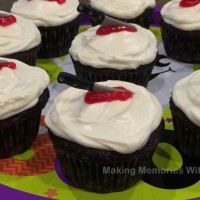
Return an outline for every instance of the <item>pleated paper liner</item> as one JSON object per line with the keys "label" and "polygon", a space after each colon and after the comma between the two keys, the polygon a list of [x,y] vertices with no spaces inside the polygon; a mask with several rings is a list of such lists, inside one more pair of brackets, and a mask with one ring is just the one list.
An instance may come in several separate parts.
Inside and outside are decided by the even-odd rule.
{"label": "pleated paper liner", "polygon": [[[135,152],[131,154],[121,154],[116,152],[97,149],[85,147],[76,143],[74,143],[54,135],[49,129],[50,137],[53,143],[54,148],[56,152],[62,171],[67,178],[76,186],[85,190],[100,193],[109,193],[111,192],[122,191],[136,184],[140,180],[142,179],[142,174],[138,172],[138,167],[147,167],[150,161],[163,132],[164,128],[163,119],[160,124],[156,130],[152,133],[146,145],[142,149]],[[119,170],[120,169],[123,171],[118,173],[114,170]]]}
{"label": "pleated paper liner", "polygon": [[[154,9],[149,8],[147,9],[140,15],[135,18],[129,19],[124,19],[116,18],[112,16],[109,16],[119,20],[129,23],[134,23],[139,25],[143,27],[148,29],[150,27],[151,21],[153,15]],[[102,20],[91,18],[91,22],[92,26],[95,26],[101,24]]]}
{"label": "pleated paper liner", "polygon": [[199,127],[189,120],[187,116],[175,105],[172,99],[170,99],[170,107],[172,114],[173,121],[174,127],[174,132],[176,136],[180,148],[188,158],[194,160],[194,161],[198,161],[200,158],[200,127]]}
{"label": "pleated paper liner", "polygon": [[41,47],[39,52],[38,54],[38,58],[52,58],[62,56],[67,54],[69,49],[71,45],[71,43],[74,38],[78,33],[79,27],[80,25],[81,15],[80,15],[72,21],[64,24],[62,25],[50,27],[38,27],[38,28],[40,31],[42,39]]}
{"label": "pleated paper liner", "polygon": [[168,56],[174,59],[182,62],[191,63],[199,63],[200,61],[200,31],[186,31],[178,29],[167,23],[161,18],[160,23],[161,32],[163,41],[164,47]]}
{"label": "pleated paper liner", "polygon": [[80,62],[76,61],[72,58],[72,62],[73,62],[76,74],[76,75],[85,79],[93,82],[97,82],[109,80],[118,80],[130,82],[139,85],[146,87],[147,87],[149,81],[151,77],[151,74],[155,64],[156,64],[158,56],[156,56],[156,58],[151,63],[144,65],[139,66],[137,69],[128,70],[124,70],[110,69],[105,67],[105,68],[98,69],[90,66],[84,65],[83,66]]}
{"label": "pleated paper liner", "polygon": [[29,148],[36,137],[38,133],[41,113],[42,110],[46,104],[49,98],[49,90],[45,89],[41,95],[40,95],[38,103],[33,107],[13,116],[3,120],[0,120],[0,158],[7,158],[17,154],[23,152]]}
{"label": "pleated paper liner", "polygon": [[40,49],[40,44],[35,47],[31,48],[31,49],[19,52],[8,55],[2,56],[4,57],[12,59],[15,59],[25,63],[31,66],[35,66],[38,52]]}

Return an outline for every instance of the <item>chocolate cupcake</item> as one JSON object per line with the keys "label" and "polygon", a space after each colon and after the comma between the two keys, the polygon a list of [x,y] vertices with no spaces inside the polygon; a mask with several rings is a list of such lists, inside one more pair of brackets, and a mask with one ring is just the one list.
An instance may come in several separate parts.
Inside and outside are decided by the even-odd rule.
{"label": "chocolate cupcake", "polygon": [[155,97],[143,87],[131,83],[119,81],[108,81],[106,82],[100,82],[101,85],[112,87],[117,87],[124,90],[119,92],[113,91],[91,91],[87,92],[84,90],[70,88],[62,92],[57,98],[45,117],[45,121],[49,129],[49,133],[59,160],[62,169],[64,173],[76,186],[89,191],[100,193],[107,193],[121,191],[126,189],[134,185],[141,179],[143,174],[140,172],[140,168],[144,169],[148,167],[149,162],[160,139],[164,126],[162,118],[162,108]]}
{"label": "chocolate cupcake", "polygon": [[161,17],[160,24],[163,41],[164,47],[168,56],[174,59],[184,62],[193,63],[200,62],[200,19],[199,12],[200,4],[195,1],[178,0],[173,0],[164,5],[161,11]]}
{"label": "chocolate cupcake", "polygon": [[[156,4],[155,0],[142,0],[138,1],[132,0],[133,1],[127,0],[122,1],[120,0],[109,1],[105,0],[90,0],[90,4],[89,5],[93,8],[102,12],[109,16],[122,21],[129,23],[134,23],[138,24],[143,27],[148,28],[149,28],[153,14],[154,8]],[[91,19],[92,25],[95,26],[99,24],[101,24],[102,21],[98,19],[92,18]]]}
{"label": "chocolate cupcake", "polygon": [[31,67],[17,60],[0,57],[0,91],[1,89],[0,98],[0,158],[7,158],[27,150],[35,139],[37,135],[39,127],[40,117],[41,112],[48,100],[49,96],[48,86],[49,82],[49,78],[46,72],[39,68],[35,67]]}
{"label": "chocolate cupcake", "polygon": [[157,60],[157,42],[155,37],[152,32],[139,26],[135,24],[131,26],[133,27],[127,26],[114,25],[102,26],[98,26],[91,28],[75,37],[69,50],[74,66],[77,75],[83,78],[94,82],[110,80],[119,80],[131,82],[146,87],[150,79],[151,73],[155,64]]}
{"label": "chocolate cupcake", "polygon": [[38,55],[39,58],[50,58],[62,56],[67,54],[72,41],[78,32],[80,23],[80,16],[76,9],[78,5],[78,0],[56,0],[52,1],[52,0],[47,1],[41,0],[40,1],[36,0],[29,0],[31,1],[23,0],[19,0],[14,3],[12,7],[11,12],[25,17],[33,22],[37,26],[41,33],[42,41],[41,48]]}
{"label": "chocolate cupcake", "polygon": [[29,65],[34,66],[35,66],[38,50],[39,52],[41,41],[41,36],[39,31],[35,25],[30,21],[22,17],[9,13],[2,11],[0,11],[0,56],[19,60]]}
{"label": "chocolate cupcake", "polygon": [[170,107],[172,114],[174,126],[174,130],[180,147],[181,149],[188,158],[198,161],[200,157],[200,106],[199,108],[200,102],[200,98],[199,100],[200,92],[199,88],[200,82],[200,72],[199,70],[185,78],[177,82],[173,90],[172,97],[170,101]]}

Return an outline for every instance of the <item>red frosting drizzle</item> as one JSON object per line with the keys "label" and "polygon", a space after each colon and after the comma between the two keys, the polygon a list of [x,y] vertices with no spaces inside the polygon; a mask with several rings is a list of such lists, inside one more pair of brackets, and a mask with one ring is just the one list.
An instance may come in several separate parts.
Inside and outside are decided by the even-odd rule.
{"label": "red frosting drizzle", "polygon": [[137,32],[137,29],[134,27],[125,26],[119,25],[107,25],[105,26],[101,26],[97,29],[96,34],[99,35],[107,35],[111,33],[114,33],[124,31],[133,32]]}
{"label": "red frosting drizzle", "polygon": [[47,0],[51,2],[52,2],[56,1],[58,4],[62,4],[66,2],[66,0]]}
{"label": "red frosting drizzle", "polygon": [[200,0],[184,0],[180,1],[180,5],[179,3],[180,7],[191,7],[195,6],[200,3]]}
{"label": "red frosting drizzle", "polygon": [[105,102],[110,102],[118,100],[121,101],[125,101],[129,99],[130,98],[132,98],[133,94],[133,93],[123,87],[119,86],[121,87],[114,87],[117,88],[125,90],[123,91],[125,92],[108,91],[88,91],[85,96],[84,99],[85,103],[90,104]]}
{"label": "red frosting drizzle", "polygon": [[[66,2],[66,0],[47,0],[47,1],[51,2],[55,2],[55,1],[59,4],[62,4]],[[32,0],[27,0],[30,1]]]}
{"label": "red frosting drizzle", "polygon": [[7,26],[12,24],[16,22],[16,17],[12,15],[5,15],[5,16],[0,14],[0,26]]}
{"label": "red frosting drizzle", "polygon": [[0,70],[1,70],[5,67],[9,68],[13,70],[17,69],[16,68],[16,64],[13,62],[0,62]]}

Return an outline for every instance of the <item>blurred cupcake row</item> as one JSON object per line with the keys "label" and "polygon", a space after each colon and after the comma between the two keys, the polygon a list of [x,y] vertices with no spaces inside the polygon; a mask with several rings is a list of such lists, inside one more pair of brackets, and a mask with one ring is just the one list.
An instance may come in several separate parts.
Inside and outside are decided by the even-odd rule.
{"label": "blurred cupcake row", "polygon": [[[12,7],[11,12],[31,20],[38,28],[41,34],[41,42],[40,46],[35,47],[30,56],[24,53],[23,48],[20,57],[25,56],[25,60],[29,65],[34,65],[36,61],[28,62],[26,61],[29,57],[34,56],[32,60],[36,60],[36,55],[40,58],[51,58],[66,55],[71,47],[70,51],[77,75],[92,81],[102,81],[112,79],[117,79],[132,82],[146,87],[157,58],[156,40],[152,33],[146,29],[141,31],[141,26],[146,28],[150,26],[150,21],[147,26],[143,24],[146,11],[153,10],[156,4],[155,1],[129,1],[125,2],[117,1],[112,5],[106,3],[102,0],[98,1],[83,1],[89,7],[96,10],[99,14],[93,16],[89,13],[92,21],[98,19],[100,23],[105,24],[101,12],[108,17],[110,16],[115,19],[119,19],[123,21],[130,22],[128,19],[141,19],[133,21],[135,25],[131,24],[136,28],[129,31],[119,31],[119,27],[103,26],[95,26],[92,34],[92,29],[85,33],[79,34],[75,40],[73,39],[78,33],[81,18],[81,14],[77,12],[78,1],[53,1],[19,0],[14,3]],[[165,5],[161,11],[161,30],[166,54],[170,57],[185,62],[198,62],[198,51],[195,50],[199,48],[198,39],[198,16],[191,19],[189,17],[193,12],[198,13],[199,4],[186,3],[178,0],[179,1],[171,1]],[[166,23],[171,27],[176,27],[177,31],[168,31],[172,29],[166,29]],[[89,34],[90,35],[81,47],[76,48]],[[101,34],[96,29],[104,29],[103,37],[97,37]],[[84,53],[88,52],[90,55],[80,55],[81,48],[84,48]],[[10,57],[10,52],[6,53],[4,51],[1,55]],[[115,34],[108,33],[108,29],[114,29]],[[30,45],[35,45],[36,42],[28,41]],[[5,28],[3,34],[10,34],[9,30],[6,33]],[[37,32],[37,43],[39,43],[39,37]],[[151,22],[152,15],[147,17]],[[18,49],[14,56],[18,55]],[[6,28],[11,29],[11,25]],[[143,35],[146,30],[147,34]],[[177,34],[182,31],[181,35]],[[128,45],[128,43],[133,44],[135,45]],[[179,15],[175,14],[179,11]],[[74,40],[73,45],[70,44]],[[7,44],[5,48],[9,48]],[[16,36],[12,39],[15,40]],[[39,49],[38,55],[36,54]],[[23,26],[21,32],[23,32]],[[14,29],[14,24],[12,27]]]}
{"label": "blurred cupcake row", "polygon": [[[81,17],[80,13],[77,12],[78,0],[71,0],[67,1],[63,0],[52,1],[36,0],[18,0],[13,5],[11,9],[11,14],[1,12],[1,21],[3,21],[0,26],[4,26],[1,37],[5,39],[5,35],[10,36],[9,39],[17,40],[21,38],[16,38],[16,34],[12,36],[10,32],[14,32],[20,34],[23,39],[24,38],[23,44],[15,44],[22,46],[21,49],[17,46],[16,50],[8,51],[7,50],[0,52],[0,56],[7,56],[28,50],[25,61],[30,57],[36,57],[34,53],[38,52],[38,58],[51,58],[66,55],[71,45],[71,42],[78,33]],[[195,50],[199,48],[198,37],[199,22],[198,13],[199,6],[198,1],[174,0],[166,4],[161,11],[161,22],[160,20],[163,41],[166,52],[169,57],[185,62],[198,62],[199,54]],[[84,1],[84,3],[106,15],[126,22],[139,24],[141,27],[149,28],[152,17],[153,11],[156,5],[155,0],[148,0],[132,1],[128,0],[123,2],[116,0],[113,2],[102,0],[98,1],[94,0]],[[12,14],[16,18],[21,16],[32,21],[38,28],[41,34],[41,43],[40,43],[38,33],[33,34],[36,30],[31,26],[30,30],[25,30],[25,24],[28,23],[19,17],[13,25],[8,28],[6,24],[9,24],[12,19],[4,19]],[[96,25],[102,23],[102,18],[91,17],[91,21],[99,21],[92,23]],[[29,40],[29,46],[24,47],[27,38],[31,39]],[[33,35],[30,38],[28,36],[30,31]],[[26,29],[30,26],[30,22],[26,25]],[[27,37],[23,36],[22,35],[26,33]],[[29,64],[34,65],[33,61]],[[21,19],[24,23],[20,23]],[[8,30],[5,30],[5,25]],[[22,54],[20,58],[24,55]]]}
{"label": "blurred cupcake row", "polygon": [[[71,76],[78,81],[86,80],[91,83],[98,82],[95,89],[87,91],[87,86],[84,91],[76,88],[70,88],[61,93],[47,113],[45,120],[49,129],[49,133],[63,171],[66,177],[79,187],[94,192],[105,193],[125,190],[138,182],[143,175],[138,172],[139,167],[147,167],[150,160],[162,135],[164,128],[162,116],[162,108],[156,97],[146,89],[153,68],[157,60],[158,52],[156,38],[148,28],[150,23],[155,1],[146,0],[136,1],[127,0],[123,1],[116,0],[111,3],[104,0],[92,0],[83,5],[78,6],[79,2],[75,0],[17,0],[10,11],[15,14],[0,11],[0,57],[0,111],[0,142],[1,146],[0,157],[5,158],[24,151],[29,148],[37,135],[41,111],[48,100],[49,96],[48,88],[49,80],[47,73],[43,70],[34,66],[37,57],[44,58],[56,57],[70,53],[77,77]],[[188,157],[197,160],[200,156],[199,144],[200,124],[200,102],[199,97],[200,71],[197,72],[178,82],[174,88],[170,102],[173,116],[175,131],[181,148]],[[91,16],[93,27],[79,34],[78,31],[81,18],[81,14],[77,11],[77,7]],[[185,2],[178,0],[173,0],[170,5],[174,3],[178,9],[186,11],[200,4],[185,6]],[[136,169],[135,176],[131,174],[106,173],[110,169],[123,169]],[[167,4],[160,13],[164,16],[161,20],[161,26],[169,23],[164,17]],[[199,49],[195,46],[194,53]],[[99,16],[97,21],[93,16]],[[30,52],[33,57],[30,62]],[[80,85],[75,82],[74,87]],[[165,42],[170,46],[170,42]]]}
{"label": "blurred cupcake row", "polygon": [[18,59],[30,65],[35,65],[36,58],[49,58],[58,57],[67,54],[72,41],[76,35],[77,35],[80,23],[80,16],[77,10],[78,0],[59,1],[29,0],[19,0],[14,3],[11,9],[11,13],[7,13],[2,11],[0,13],[1,29],[0,34],[0,38],[2,38],[2,44],[0,44],[1,48],[0,52],[0,56],[4,56]]}

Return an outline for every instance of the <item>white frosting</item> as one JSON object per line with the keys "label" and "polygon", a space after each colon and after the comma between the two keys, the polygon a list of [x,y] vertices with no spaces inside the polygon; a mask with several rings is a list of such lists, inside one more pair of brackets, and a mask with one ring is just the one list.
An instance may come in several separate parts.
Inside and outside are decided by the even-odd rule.
{"label": "white frosting", "polygon": [[200,30],[200,4],[197,5],[192,7],[180,7],[179,4],[181,0],[173,0],[164,5],[164,6],[161,11],[162,19],[163,17],[164,21],[179,29],[187,31]]}
{"label": "white frosting", "polygon": [[66,2],[62,4],[59,4],[55,1],[49,2],[51,1],[43,0],[29,0],[31,1],[25,0],[17,0],[13,5],[11,9],[11,13],[12,12],[27,18],[34,22],[37,26],[44,26],[44,27],[61,25],[71,21],[76,18],[79,14],[77,10],[77,7],[79,3],[78,0],[66,0]]}
{"label": "white frosting", "polygon": [[200,127],[200,70],[198,70],[185,78],[181,80],[176,83],[174,89],[173,88],[172,98],[176,106],[181,109],[190,120],[195,124]]}
{"label": "white frosting", "polygon": [[[41,40],[41,36],[39,31],[35,25],[30,21],[22,17],[15,15],[17,21],[14,23],[10,25],[6,26],[0,26],[0,56],[10,55],[10,54],[23,51],[28,50],[40,44]],[[11,14],[6,12],[0,11],[0,13],[4,13]]]}
{"label": "white frosting", "polygon": [[157,42],[155,37],[152,32],[139,26],[134,24],[138,32],[132,32],[124,31],[116,33],[112,33],[107,35],[96,35],[96,30],[100,27],[98,26],[88,29],[88,30],[77,35],[73,41],[71,47],[69,51],[72,56],[74,60],[78,61],[84,65],[88,65],[97,68],[112,68],[121,70],[126,69],[135,69],[141,65],[147,64],[151,62],[155,59],[157,52]]}
{"label": "white frosting", "polygon": [[162,109],[157,99],[143,87],[126,82],[118,81],[108,81],[106,82],[100,82],[100,84],[113,87],[114,86],[122,86],[135,93],[132,98],[125,101],[119,101],[107,102],[92,104],[86,104],[83,99],[86,91],[73,88],[69,88],[60,94],[46,115],[45,122],[52,132],[58,136],[87,147],[114,151],[125,154],[130,153],[142,148],[146,143],[152,132],[157,128],[161,121],[162,115]]}
{"label": "white frosting", "polygon": [[90,3],[91,7],[92,7],[103,12],[108,15],[119,18],[124,19],[129,19],[134,18],[138,16],[143,13],[146,9],[147,8],[154,8],[156,4],[155,0],[90,0]]}
{"label": "white frosting", "polygon": [[49,83],[49,77],[47,73],[43,69],[36,67],[29,66],[26,64],[16,60],[0,57],[0,60],[4,60],[16,63],[16,69],[11,69],[4,66],[0,71],[0,120],[2,120],[19,113],[32,107],[37,104],[39,97],[45,88],[47,88]]}

